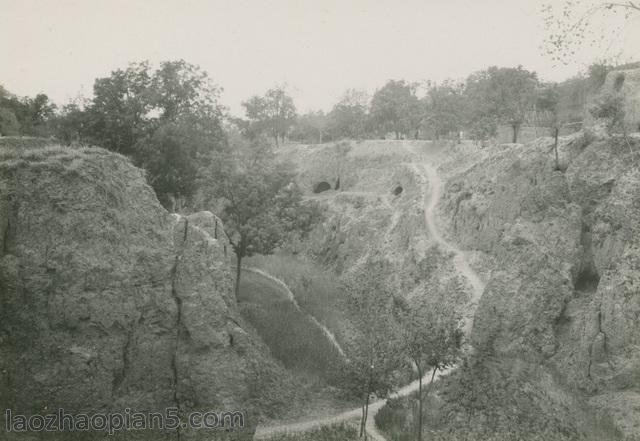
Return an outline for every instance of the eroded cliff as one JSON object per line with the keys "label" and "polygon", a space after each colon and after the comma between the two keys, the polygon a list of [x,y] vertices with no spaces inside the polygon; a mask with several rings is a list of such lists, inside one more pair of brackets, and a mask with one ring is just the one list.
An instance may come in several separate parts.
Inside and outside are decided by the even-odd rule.
{"label": "eroded cliff", "polygon": [[[250,437],[256,425],[260,395],[267,382],[260,366],[266,350],[244,330],[237,309],[226,259],[227,248],[221,224],[213,214],[204,212],[185,217],[172,216],[162,208],[140,169],[134,168],[126,158],[97,148],[72,149],[50,146],[31,148],[3,148],[0,157],[0,407],[16,414],[46,414],[61,408],[68,414],[135,411],[142,412],[163,412],[167,408],[177,408],[183,418],[191,411],[243,411],[246,429],[229,432],[180,429],[172,432],[132,431],[115,434],[130,439],[217,439],[226,437]],[[99,439],[105,433],[49,433],[50,439]],[[40,435],[32,432],[18,439]]]}
{"label": "eroded cliff", "polygon": [[[621,437],[640,435],[640,226],[640,172],[639,141],[618,137],[596,139],[582,133],[566,138],[561,144],[561,171],[554,166],[551,140],[543,139],[528,145],[505,145],[477,151],[469,147],[458,149],[441,169],[449,174],[446,193],[440,206],[443,227],[467,249],[480,250],[491,269],[489,280],[477,312],[472,340],[482,360],[460,373],[468,390],[459,387],[454,397],[467,399],[466,416],[477,425],[491,423],[495,428],[522,425],[530,430],[557,430],[568,434],[595,431],[594,426],[580,418],[590,415]],[[497,406],[490,411],[482,410],[483,399],[487,407],[493,399]]]}

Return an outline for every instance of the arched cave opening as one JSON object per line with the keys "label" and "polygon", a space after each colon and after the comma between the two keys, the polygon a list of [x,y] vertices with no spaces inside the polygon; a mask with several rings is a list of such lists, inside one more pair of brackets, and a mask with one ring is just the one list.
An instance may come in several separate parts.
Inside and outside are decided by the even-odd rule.
{"label": "arched cave opening", "polygon": [[597,271],[591,266],[582,269],[576,278],[574,283],[574,287],[576,291],[592,293],[596,291],[600,280],[600,277]]}
{"label": "arched cave opening", "polygon": [[331,185],[327,182],[325,180],[314,185],[313,190],[314,193],[321,193],[325,191],[327,191],[331,189]]}
{"label": "arched cave opening", "polygon": [[393,191],[394,196],[396,196],[400,195],[403,191],[403,187],[401,186],[397,186]]}

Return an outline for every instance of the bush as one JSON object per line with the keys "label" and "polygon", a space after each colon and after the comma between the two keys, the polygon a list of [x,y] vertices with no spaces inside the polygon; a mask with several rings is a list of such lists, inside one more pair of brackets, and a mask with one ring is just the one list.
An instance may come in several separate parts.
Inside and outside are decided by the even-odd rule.
{"label": "bush", "polygon": [[623,96],[619,93],[606,92],[602,94],[594,101],[589,109],[590,114],[595,118],[605,122],[608,133],[611,133],[618,129],[623,128],[625,113]]}

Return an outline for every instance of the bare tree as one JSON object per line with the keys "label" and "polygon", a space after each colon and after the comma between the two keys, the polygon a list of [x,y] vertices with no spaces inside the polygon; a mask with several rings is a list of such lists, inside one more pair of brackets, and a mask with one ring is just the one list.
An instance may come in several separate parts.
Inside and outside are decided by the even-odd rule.
{"label": "bare tree", "polygon": [[[578,49],[586,44],[595,47],[601,47],[604,51],[603,56],[610,55],[613,39],[622,32],[625,25],[631,18],[640,16],[640,2],[635,0],[631,1],[573,0],[566,0],[559,5],[548,3],[543,6],[543,11],[546,31],[545,46],[546,52],[554,61],[568,64],[575,56]],[[617,16],[618,20],[611,27],[611,20]]]}

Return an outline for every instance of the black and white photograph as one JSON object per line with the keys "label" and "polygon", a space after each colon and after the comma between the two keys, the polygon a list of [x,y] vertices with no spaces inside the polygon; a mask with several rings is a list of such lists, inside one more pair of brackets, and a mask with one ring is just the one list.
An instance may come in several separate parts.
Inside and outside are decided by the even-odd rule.
{"label": "black and white photograph", "polygon": [[640,441],[640,0],[0,0],[0,441]]}

